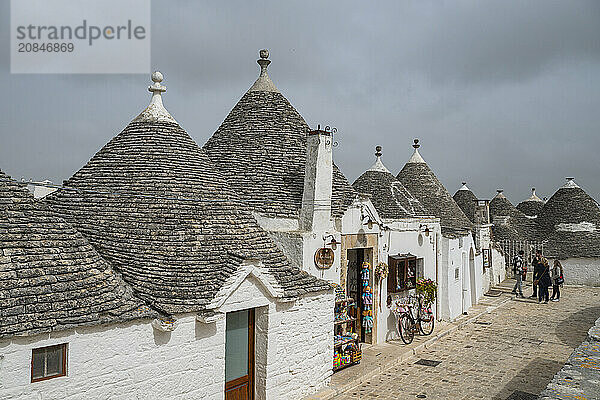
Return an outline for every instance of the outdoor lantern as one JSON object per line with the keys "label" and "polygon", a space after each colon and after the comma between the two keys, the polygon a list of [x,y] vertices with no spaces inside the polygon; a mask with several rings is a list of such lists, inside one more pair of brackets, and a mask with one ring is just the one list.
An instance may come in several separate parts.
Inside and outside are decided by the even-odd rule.
{"label": "outdoor lantern", "polygon": [[331,238],[329,243],[326,243],[326,246],[331,246],[332,250],[336,250],[338,244],[341,244],[341,242],[336,241],[334,235],[328,235],[324,237],[324,242],[327,238]]}

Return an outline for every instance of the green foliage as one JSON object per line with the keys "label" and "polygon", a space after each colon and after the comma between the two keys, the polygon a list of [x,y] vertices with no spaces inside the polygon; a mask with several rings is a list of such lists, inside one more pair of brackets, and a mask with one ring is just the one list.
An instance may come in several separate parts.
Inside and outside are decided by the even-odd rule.
{"label": "green foliage", "polygon": [[437,291],[437,284],[430,279],[420,279],[416,285],[416,292],[423,297],[424,304],[428,305],[432,304],[435,300]]}

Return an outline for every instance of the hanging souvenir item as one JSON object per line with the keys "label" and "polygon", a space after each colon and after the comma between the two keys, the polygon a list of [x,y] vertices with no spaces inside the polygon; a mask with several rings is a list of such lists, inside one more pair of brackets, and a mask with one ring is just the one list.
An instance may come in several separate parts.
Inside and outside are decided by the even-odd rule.
{"label": "hanging souvenir item", "polygon": [[370,276],[370,266],[368,262],[363,262],[362,267],[361,274],[362,286],[365,287],[369,286]]}
{"label": "hanging souvenir item", "polygon": [[373,316],[372,312],[373,296],[370,286],[367,286],[364,291],[362,295],[363,311],[363,317],[362,324],[364,328],[364,333],[371,333],[373,325]]}

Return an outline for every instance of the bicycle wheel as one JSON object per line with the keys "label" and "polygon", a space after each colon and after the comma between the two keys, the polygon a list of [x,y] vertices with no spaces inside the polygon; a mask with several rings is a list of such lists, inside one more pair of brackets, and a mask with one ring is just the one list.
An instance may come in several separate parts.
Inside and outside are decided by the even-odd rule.
{"label": "bicycle wheel", "polygon": [[398,330],[400,334],[402,340],[405,344],[409,344],[413,341],[414,337],[415,329],[415,323],[412,317],[408,314],[404,312],[398,321]]}
{"label": "bicycle wheel", "polygon": [[423,335],[429,335],[433,332],[434,328],[434,318],[433,313],[429,312],[423,312],[425,313],[421,314],[419,320],[420,320],[419,327],[420,330]]}

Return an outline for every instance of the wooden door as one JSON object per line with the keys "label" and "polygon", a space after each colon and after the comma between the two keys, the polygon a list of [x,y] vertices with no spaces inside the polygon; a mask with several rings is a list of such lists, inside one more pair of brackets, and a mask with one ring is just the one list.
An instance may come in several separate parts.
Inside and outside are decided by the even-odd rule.
{"label": "wooden door", "polygon": [[255,361],[254,340],[255,333],[254,326],[255,309],[251,309],[229,313],[227,313],[226,324],[225,378],[225,400],[254,400],[254,359]]}

